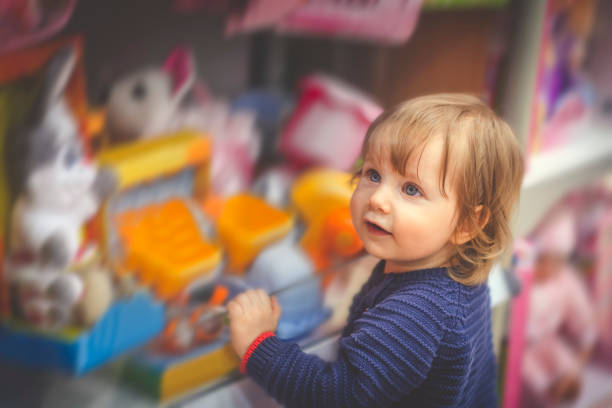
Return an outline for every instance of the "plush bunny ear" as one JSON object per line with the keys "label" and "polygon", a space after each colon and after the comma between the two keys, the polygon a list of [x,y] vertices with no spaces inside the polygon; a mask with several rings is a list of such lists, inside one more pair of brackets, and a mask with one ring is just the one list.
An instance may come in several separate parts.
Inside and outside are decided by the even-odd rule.
{"label": "plush bunny ear", "polygon": [[44,68],[42,76],[42,84],[37,103],[37,113],[42,115],[49,110],[51,106],[61,99],[73,72],[76,62],[76,49],[72,46],[66,46],[55,53],[50,59]]}
{"label": "plush bunny ear", "polygon": [[195,66],[193,54],[189,48],[185,46],[178,46],[173,50],[164,63],[163,67],[163,71],[167,73],[172,79],[172,98],[177,103],[181,100],[192,87],[195,81]]}

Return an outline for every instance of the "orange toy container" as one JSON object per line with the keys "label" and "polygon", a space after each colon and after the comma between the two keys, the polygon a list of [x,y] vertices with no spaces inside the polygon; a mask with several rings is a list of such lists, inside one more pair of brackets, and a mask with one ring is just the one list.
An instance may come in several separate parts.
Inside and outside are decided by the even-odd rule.
{"label": "orange toy container", "polygon": [[126,258],[126,266],[137,273],[142,283],[152,286],[158,298],[167,299],[177,294],[190,283],[209,274],[221,261],[221,249],[207,240],[200,232],[197,223],[185,202],[179,199],[174,199],[162,203],[124,212],[115,217],[118,232],[125,244]]}
{"label": "orange toy container", "polygon": [[243,273],[245,268],[252,262],[258,253],[271,243],[280,239],[288,233],[294,224],[293,218],[287,213],[271,206],[259,198],[246,194],[240,194],[227,199],[217,223],[219,237],[227,252],[229,260],[229,269],[235,273]]}

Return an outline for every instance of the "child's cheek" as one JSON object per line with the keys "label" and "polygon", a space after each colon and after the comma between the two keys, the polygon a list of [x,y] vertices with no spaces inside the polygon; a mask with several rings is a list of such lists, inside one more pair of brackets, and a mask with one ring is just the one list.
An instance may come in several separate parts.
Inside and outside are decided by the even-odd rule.
{"label": "child's cheek", "polygon": [[357,191],[359,190],[355,190],[352,195],[351,197],[350,204],[351,219],[353,223],[353,226],[356,226],[355,222],[356,206],[356,199]]}
{"label": "child's cheek", "polygon": [[360,204],[361,199],[359,198],[364,194],[363,193],[358,186],[351,196],[350,205],[351,218],[353,226],[361,238],[360,227],[360,222],[359,222],[362,218],[362,207]]}

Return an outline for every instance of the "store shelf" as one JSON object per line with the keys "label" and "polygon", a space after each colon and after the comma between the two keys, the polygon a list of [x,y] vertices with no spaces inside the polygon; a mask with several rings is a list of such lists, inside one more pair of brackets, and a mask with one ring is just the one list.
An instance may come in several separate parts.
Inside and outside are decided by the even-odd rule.
{"label": "store shelf", "polygon": [[572,141],[552,150],[532,155],[529,159],[527,172],[523,184],[520,201],[518,216],[515,226],[515,236],[520,237],[527,235],[551,206],[570,190],[595,180],[612,169],[612,124],[594,121],[590,118],[575,124],[570,131]]}

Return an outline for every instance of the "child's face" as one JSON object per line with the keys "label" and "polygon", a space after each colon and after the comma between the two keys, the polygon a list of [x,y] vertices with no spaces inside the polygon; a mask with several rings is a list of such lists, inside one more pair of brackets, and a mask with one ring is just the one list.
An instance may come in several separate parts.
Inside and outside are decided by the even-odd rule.
{"label": "child's face", "polygon": [[[405,177],[394,170],[388,151],[380,155],[369,154],[365,159],[361,176],[351,200],[351,211],[353,223],[368,252],[376,257],[386,260],[386,272],[399,272],[447,265],[452,249],[451,237],[455,226],[456,197],[448,178],[445,186],[446,198],[440,193],[439,180],[443,147],[441,138],[433,138],[425,147],[420,158],[418,152],[408,160]],[[447,174],[452,175],[452,167]]]}

